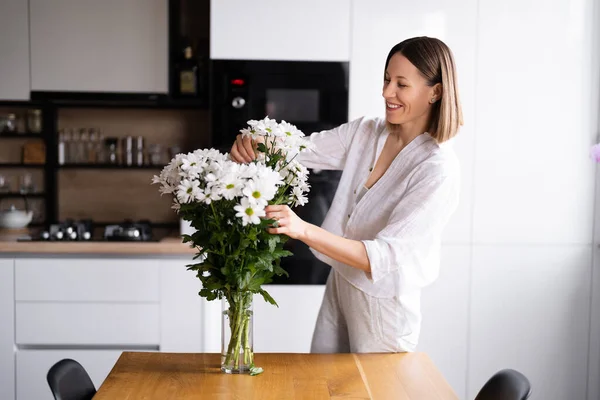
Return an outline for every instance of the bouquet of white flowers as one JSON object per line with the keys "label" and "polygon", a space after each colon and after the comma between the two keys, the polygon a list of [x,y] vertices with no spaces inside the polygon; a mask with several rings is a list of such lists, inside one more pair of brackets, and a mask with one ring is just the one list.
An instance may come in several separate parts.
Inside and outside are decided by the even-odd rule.
{"label": "bouquet of white flowers", "polygon": [[242,134],[251,136],[259,143],[257,147],[258,155],[257,160],[249,164],[239,164],[231,160],[230,156],[213,149],[204,149],[185,154],[179,154],[164,168],[159,176],[154,176],[153,183],[160,184],[160,194],[173,194],[173,207],[196,231],[191,235],[183,235],[183,242],[189,242],[199,250],[194,259],[200,259],[199,263],[186,266],[196,272],[203,285],[199,295],[209,300],[226,299],[229,307],[223,312],[227,319],[230,339],[223,350],[222,359],[222,370],[226,372],[241,372],[260,373],[260,369],[254,367],[251,337],[251,305],[253,294],[261,294],[265,301],[275,305],[275,301],[261,286],[271,282],[275,275],[288,275],[280,266],[280,258],[292,254],[282,248],[288,237],[270,234],[265,230],[272,225],[276,225],[276,221],[264,219],[266,205],[282,204],[291,206],[304,205],[307,201],[305,195],[309,190],[307,169],[295,160],[296,155],[308,147],[309,143],[303,138],[304,134],[292,125],[283,121],[279,123],[267,117],[260,121],[248,120],[248,128],[240,130]]}

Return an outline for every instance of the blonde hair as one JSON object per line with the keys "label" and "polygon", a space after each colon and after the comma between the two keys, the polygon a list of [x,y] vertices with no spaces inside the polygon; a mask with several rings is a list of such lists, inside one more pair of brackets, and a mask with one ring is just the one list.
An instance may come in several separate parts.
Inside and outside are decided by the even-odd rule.
{"label": "blonde hair", "polygon": [[[441,82],[442,88],[442,97],[432,105],[428,133],[439,143],[445,142],[455,136],[463,122],[463,117],[458,88],[456,69],[453,54],[446,44],[439,39],[422,36],[408,39],[396,45],[390,50],[385,64],[384,73],[392,56],[399,52],[406,57],[420,72],[427,80],[429,87]],[[388,123],[388,128],[393,130],[396,125]]]}

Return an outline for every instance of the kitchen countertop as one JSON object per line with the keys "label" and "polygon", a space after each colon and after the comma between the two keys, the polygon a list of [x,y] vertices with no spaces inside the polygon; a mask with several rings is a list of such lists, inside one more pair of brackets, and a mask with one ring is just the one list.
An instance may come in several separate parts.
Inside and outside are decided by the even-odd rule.
{"label": "kitchen countertop", "polygon": [[33,242],[23,241],[25,242],[9,241],[0,242],[0,255],[7,254],[91,254],[118,255],[192,255],[196,253],[196,249],[190,248],[188,244],[183,244],[181,239],[176,237],[165,238],[158,242],[109,242],[103,241],[81,242],[43,242],[37,241]]}

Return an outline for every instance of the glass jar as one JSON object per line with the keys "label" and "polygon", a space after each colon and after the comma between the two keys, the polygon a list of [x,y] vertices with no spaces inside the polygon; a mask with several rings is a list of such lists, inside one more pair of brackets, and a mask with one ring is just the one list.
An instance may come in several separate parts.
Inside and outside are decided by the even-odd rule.
{"label": "glass jar", "polygon": [[12,113],[11,114],[7,114],[5,118],[3,119],[3,123],[2,132],[7,133],[15,133],[17,130],[17,124],[16,115]]}
{"label": "glass jar", "polygon": [[118,139],[113,137],[110,137],[105,139],[106,155],[106,159],[109,164],[118,164]]}
{"label": "glass jar", "polygon": [[149,163],[153,166],[160,166],[164,164],[163,157],[163,150],[161,145],[159,144],[152,144],[148,146],[149,159]]}
{"label": "glass jar", "polygon": [[228,374],[241,374],[250,373],[254,363],[253,340],[253,326],[252,293],[248,292],[231,292],[229,298],[223,297],[222,302],[221,327],[221,371]]}
{"label": "glass jar", "polygon": [[38,134],[42,132],[42,115],[41,110],[37,109],[32,110],[28,110],[27,115],[27,129],[30,133],[34,133]]}

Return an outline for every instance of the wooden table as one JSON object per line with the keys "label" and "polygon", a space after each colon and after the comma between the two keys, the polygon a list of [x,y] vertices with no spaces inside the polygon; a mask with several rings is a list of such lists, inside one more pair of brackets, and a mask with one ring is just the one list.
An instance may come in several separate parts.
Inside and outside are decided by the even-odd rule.
{"label": "wooden table", "polygon": [[324,399],[442,400],[459,399],[427,355],[423,353],[375,354],[275,354],[255,353],[255,363],[265,371],[257,376],[224,374],[220,370],[220,354],[189,353],[123,352],[93,400],[136,399],[262,399],[309,399],[313,400]]}

